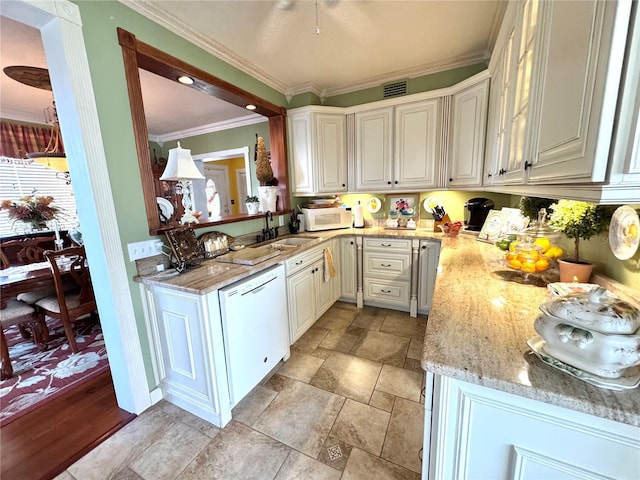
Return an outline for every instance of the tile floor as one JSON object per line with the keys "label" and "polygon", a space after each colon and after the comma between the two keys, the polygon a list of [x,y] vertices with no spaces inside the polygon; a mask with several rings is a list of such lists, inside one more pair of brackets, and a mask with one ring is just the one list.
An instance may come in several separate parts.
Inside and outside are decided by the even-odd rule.
{"label": "tile floor", "polygon": [[338,301],[291,348],[291,357],[238,404],[233,411],[233,420],[222,430],[164,401],[158,403],[63,472],[56,480],[126,479],[131,480],[241,479],[278,480],[293,479],[316,480],[420,479],[424,411],[422,391],[424,377],[419,363],[427,317],[412,318],[406,313],[370,307],[356,309],[354,305]]}

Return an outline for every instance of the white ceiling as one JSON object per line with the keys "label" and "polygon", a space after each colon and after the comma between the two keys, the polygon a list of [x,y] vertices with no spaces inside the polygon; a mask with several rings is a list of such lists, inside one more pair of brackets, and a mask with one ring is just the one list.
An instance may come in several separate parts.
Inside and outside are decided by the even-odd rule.
{"label": "white ceiling", "polygon": [[[220,0],[214,1],[172,0],[119,0],[124,4],[265,83],[286,95],[311,91],[322,97],[338,94],[480,62],[489,58],[506,3],[499,0],[451,0],[393,1],[319,0],[317,4],[317,24],[321,32],[316,35],[316,2],[312,0]],[[247,111],[221,102],[165,79],[144,72],[142,76],[144,101],[150,135],[177,139],[187,130],[202,128],[247,115]],[[2,17],[0,21],[0,57],[3,68],[8,65],[47,67],[38,31]],[[42,110],[51,104],[52,93],[23,85],[2,74],[0,78],[0,116],[38,122],[43,122]],[[178,118],[172,113],[189,105],[190,118]]]}

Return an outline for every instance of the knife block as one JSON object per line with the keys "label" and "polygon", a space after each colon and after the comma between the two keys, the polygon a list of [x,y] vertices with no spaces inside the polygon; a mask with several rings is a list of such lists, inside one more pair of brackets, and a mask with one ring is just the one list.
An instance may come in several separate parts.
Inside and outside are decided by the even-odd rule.
{"label": "knife block", "polygon": [[442,219],[442,220],[434,222],[434,232],[436,232],[440,233],[441,231],[438,227],[443,224],[446,223],[451,223],[451,220],[448,214],[445,214]]}

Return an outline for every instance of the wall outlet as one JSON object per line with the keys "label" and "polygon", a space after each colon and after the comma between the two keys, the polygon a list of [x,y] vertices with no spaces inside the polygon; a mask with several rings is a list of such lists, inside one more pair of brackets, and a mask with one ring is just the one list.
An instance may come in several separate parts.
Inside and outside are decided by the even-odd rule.
{"label": "wall outlet", "polygon": [[132,262],[139,259],[153,256],[158,255],[162,253],[162,249],[163,243],[161,240],[147,240],[128,244],[129,257]]}

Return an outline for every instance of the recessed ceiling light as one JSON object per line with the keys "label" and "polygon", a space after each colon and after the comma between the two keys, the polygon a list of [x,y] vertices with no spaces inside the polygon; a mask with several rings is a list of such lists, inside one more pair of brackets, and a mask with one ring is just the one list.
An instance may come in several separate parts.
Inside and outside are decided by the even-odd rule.
{"label": "recessed ceiling light", "polygon": [[249,110],[256,110],[257,107],[256,106],[252,104],[247,104],[245,108]]}
{"label": "recessed ceiling light", "polygon": [[178,82],[179,82],[186,85],[192,85],[194,82],[194,80],[190,77],[183,75],[177,78]]}

